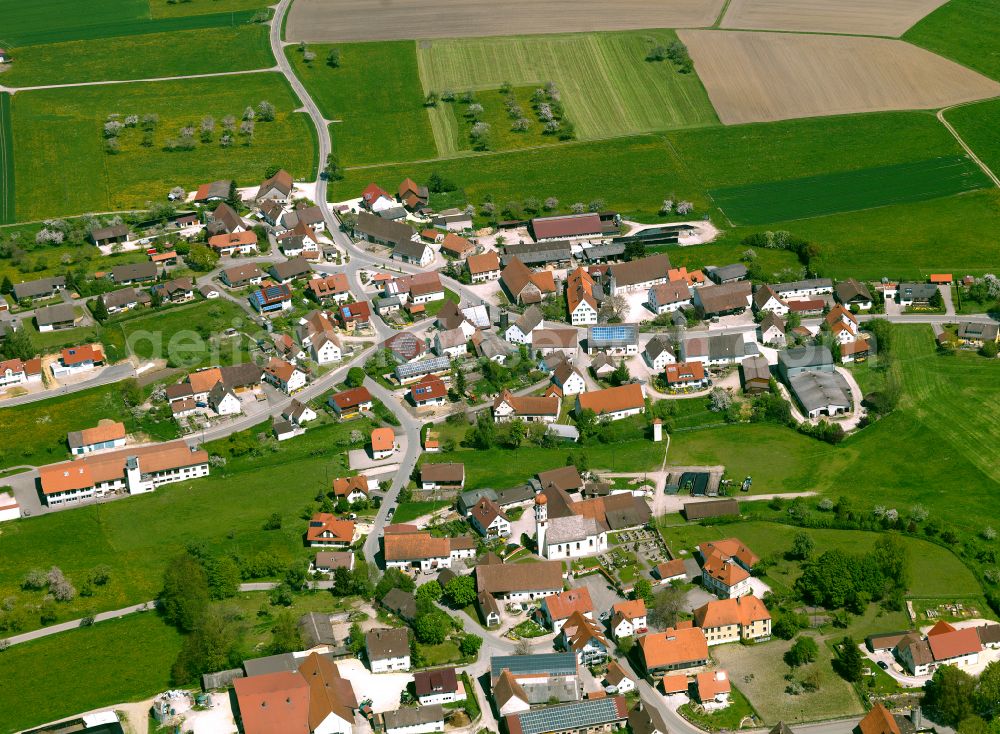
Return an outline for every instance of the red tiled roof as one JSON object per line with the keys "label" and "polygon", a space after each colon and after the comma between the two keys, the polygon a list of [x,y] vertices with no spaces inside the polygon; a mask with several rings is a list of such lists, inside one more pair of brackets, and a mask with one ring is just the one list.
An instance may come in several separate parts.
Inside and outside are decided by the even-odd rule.
{"label": "red tiled roof", "polygon": [[61,355],[60,360],[64,366],[71,366],[89,361],[98,362],[103,362],[105,358],[102,345],[96,344],[87,344],[77,347],[65,348],[61,350]]}
{"label": "red tiled roof", "polygon": [[594,607],[589,591],[586,587],[580,587],[543,598],[543,602],[548,610],[549,616],[554,620],[567,619],[575,612],[587,613],[593,611]]}
{"label": "red tiled roof", "polygon": [[311,518],[307,532],[307,540],[311,542],[330,542],[349,543],[353,542],[355,523],[349,520],[342,520],[329,513],[317,513]]}
{"label": "red tiled roof", "polygon": [[654,633],[641,636],[638,641],[647,669],[651,669],[684,663],[690,663],[708,659],[707,641],[701,628],[687,627],[689,628],[669,628],[661,633]]}
{"label": "red tiled roof", "polygon": [[280,671],[266,674],[236,679],[234,685],[245,734],[309,734],[310,686],[300,673],[289,671]]}

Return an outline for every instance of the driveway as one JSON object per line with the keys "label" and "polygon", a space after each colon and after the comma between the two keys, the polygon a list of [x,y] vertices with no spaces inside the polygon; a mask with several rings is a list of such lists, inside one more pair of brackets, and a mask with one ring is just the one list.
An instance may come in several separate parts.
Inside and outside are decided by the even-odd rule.
{"label": "driveway", "polygon": [[601,573],[596,573],[585,576],[574,578],[571,582],[572,588],[588,588],[594,607],[595,618],[603,612],[610,612],[613,605],[624,600]]}

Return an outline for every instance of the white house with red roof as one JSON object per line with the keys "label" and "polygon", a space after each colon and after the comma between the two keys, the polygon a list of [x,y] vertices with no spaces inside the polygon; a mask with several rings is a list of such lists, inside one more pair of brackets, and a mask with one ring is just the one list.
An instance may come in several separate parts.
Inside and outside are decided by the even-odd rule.
{"label": "white house with red roof", "polygon": [[542,622],[554,632],[559,633],[568,619],[577,612],[592,620],[594,608],[593,602],[587,587],[572,589],[545,597],[542,601],[538,614]]}
{"label": "white house with red roof", "polygon": [[25,361],[15,358],[10,360],[0,361],[0,389],[25,385],[35,382],[40,382],[42,378],[40,357]]}
{"label": "white house with red roof", "polygon": [[722,540],[704,543],[697,547],[702,559],[702,577],[704,589],[716,594],[721,599],[734,598],[753,593],[750,581],[752,569],[760,558],[735,537]]}
{"label": "white house with red roof", "polygon": [[364,189],[361,195],[361,205],[373,213],[377,213],[392,208],[396,206],[396,202],[390,194],[373,182]]}

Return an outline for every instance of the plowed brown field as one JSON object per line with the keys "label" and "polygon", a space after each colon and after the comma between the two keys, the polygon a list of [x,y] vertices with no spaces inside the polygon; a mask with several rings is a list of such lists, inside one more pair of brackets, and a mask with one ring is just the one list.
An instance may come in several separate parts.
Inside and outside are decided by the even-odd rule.
{"label": "plowed brown field", "polygon": [[720,120],[727,125],[817,116],[906,109],[935,109],[958,103],[1000,95],[1000,84],[937,55],[893,39],[749,32],[683,30],[677,34],[688,47]]}
{"label": "plowed brown field", "polygon": [[724,0],[622,0],[612,3],[601,0],[461,0],[380,0],[374,3],[357,0],[295,0],[288,16],[285,37],[291,41],[321,42],[412,39],[530,34],[712,26],[722,8]]}
{"label": "plowed brown field", "polygon": [[948,0],[732,0],[720,25],[725,28],[763,30],[776,30],[888,36],[901,36],[908,28]]}

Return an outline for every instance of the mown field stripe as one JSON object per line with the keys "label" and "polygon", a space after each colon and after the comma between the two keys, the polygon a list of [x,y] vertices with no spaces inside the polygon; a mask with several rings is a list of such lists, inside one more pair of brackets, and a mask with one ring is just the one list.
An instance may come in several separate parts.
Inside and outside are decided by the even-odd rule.
{"label": "mown field stripe", "polygon": [[0,93],[0,224],[6,224],[13,223],[15,217],[14,182],[14,164],[13,135],[11,111],[11,95],[6,93]]}
{"label": "mown field stripe", "polygon": [[251,23],[259,11],[241,11],[156,19],[134,19],[98,24],[89,27],[49,30],[3,31],[3,41],[16,49],[20,47],[78,40],[91,40],[136,35],[211,28],[234,27]]}
{"label": "mown field stripe", "polygon": [[888,205],[928,200],[989,187],[991,182],[974,162],[966,155],[954,155],[907,163],[810,177],[715,189],[708,192],[734,224],[750,225],[815,217]]}

